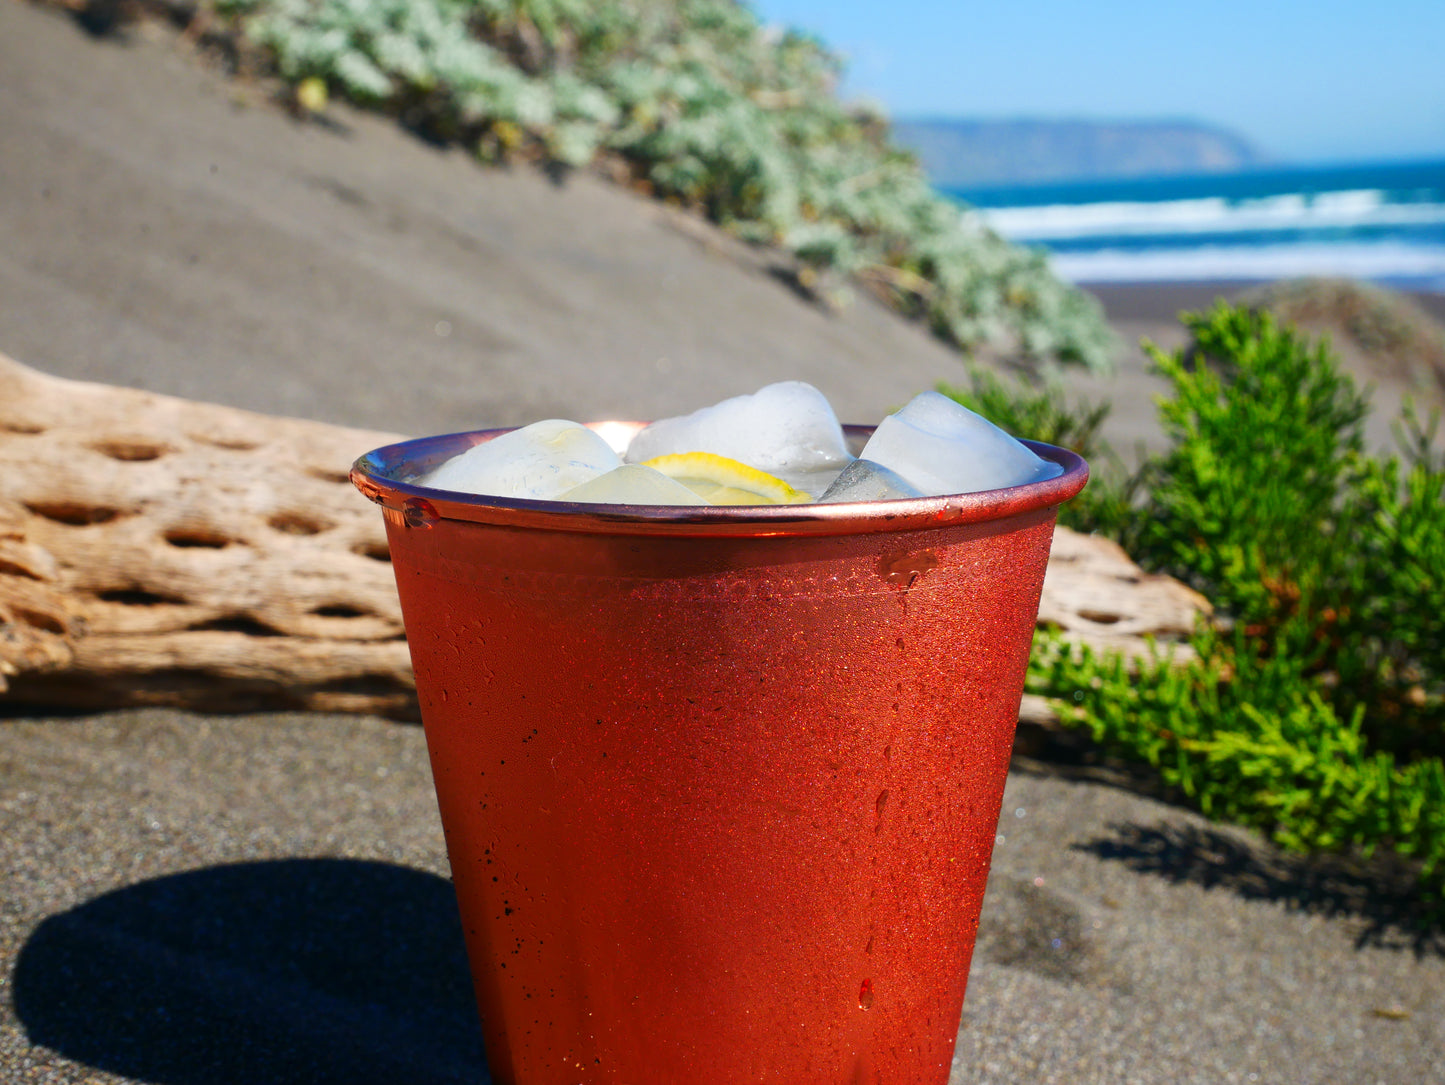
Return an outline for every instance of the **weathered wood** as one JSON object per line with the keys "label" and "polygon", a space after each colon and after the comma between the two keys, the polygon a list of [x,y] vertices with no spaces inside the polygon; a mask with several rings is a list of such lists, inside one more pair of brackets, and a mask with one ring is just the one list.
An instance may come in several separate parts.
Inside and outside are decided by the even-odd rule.
{"label": "weathered wood", "polygon": [[1132,656],[1146,650],[1147,637],[1163,643],[1178,642],[1192,634],[1200,617],[1211,614],[1211,605],[1202,595],[1171,577],[1145,573],[1118,544],[1109,539],[1056,528],[1040,604],[1039,626],[1062,630],[1069,638],[1103,650],[1117,650]]}
{"label": "weathered wood", "polygon": [[[0,355],[0,695],[13,701],[90,708],[145,704],[223,711],[284,707],[416,717],[414,686],[380,514],[352,489],[345,474],[352,459],[396,436],[263,415],[129,389],[65,380],[38,373]],[[1058,530],[1040,608],[1040,623],[1097,646],[1142,652],[1146,634],[1168,641],[1187,635],[1208,602],[1170,578],[1145,575],[1113,542]]]}
{"label": "weathered wood", "polygon": [[10,699],[81,707],[162,704],[221,710],[282,706],[414,716],[416,710],[409,662],[380,515],[349,484],[346,471],[354,457],[396,436],[263,415],[134,390],[53,378],[0,356],[0,682],[8,678]]}
{"label": "weathered wood", "polygon": [[[1203,596],[1171,577],[1145,573],[1118,544],[1108,539],[1056,528],[1040,605],[1038,627],[1059,630],[1067,641],[1084,644],[1098,651],[1115,651],[1131,658],[1162,650],[1181,662],[1192,656],[1192,650],[1182,642],[1193,632],[1199,621],[1212,613],[1211,605]],[[1018,749],[1043,746],[1041,734],[1055,730],[1060,719],[1048,699],[1025,693],[1021,705]]]}

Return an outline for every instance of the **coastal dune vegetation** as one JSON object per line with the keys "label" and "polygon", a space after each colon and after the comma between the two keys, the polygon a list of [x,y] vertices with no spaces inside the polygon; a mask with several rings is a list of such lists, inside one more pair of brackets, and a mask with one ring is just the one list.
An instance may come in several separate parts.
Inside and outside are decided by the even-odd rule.
{"label": "coastal dune vegetation", "polygon": [[[1156,368],[1170,386],[1158,409],[1169,447],[1128,475],[1106,472],[1061,512],[1061,523],[1115,537],[1145,569],[1183,578],[1213,602],[1216,616],[1197,630],[1183,659],[1163,649],[1143,662],[1070,644],[1045,631],[1036,643],[1029,674],[1029,689],[1053,700],[1064,724],[1087,733],[1101,752],[1147,768],[1168,793],[1210,817],[1259,830],[1286,849],[1364,857],[1391,853],[1415,869],[1426,925],[1445,923],[1445,535],[1445,456],[1439,448],[1439,415],[1424,418],[1409,403],[1395,425],[1399,451],[1383,456],[1367,454],[1363,426],[1371,405],[1326,340],[1313,341],[1266,310],[1221,302],[1209,312],[1183,315],[1191,346],[1171,354],[1149,346]],[[1118,462],[1098,435],[1109,408],[1069,403],[1057,386],[1021,387],[976,370],[967,386],[945,390],[1009,428],[1074,448],[1101,466]],[[1439,350],[1439,329],[1402,326],[1394,304],[1364,305],[1376,292],[1350,292],[1366,327],[1389,329],[1391,340]],[[1271,296],[1304,297],[1298,284]]]}
{"label": "coastal dune vegetation", "polygon": [[813,36],[764,25],[737,0],[202,0],[206,30],[289,84],[302,108],[316,110],[333,95],[388,113],[429,140],[466,147],[487,163],[532,163],[557,171],[593,167],[640,191],[700,213],[744,241],[777,247],[796,259],[796,286],[823,304],[840,305],[860,286],[967,353],[987,344],[1035,364],[1074,363],[1107,370],[1113,341],[1096,300],[1053,276],[1042,252],[1012,245],[980,225],[965,222],[959,206],[933,191],[914,157],[892,142],[888,122],[875,108],[845,104],[836,92],[842,62]]}

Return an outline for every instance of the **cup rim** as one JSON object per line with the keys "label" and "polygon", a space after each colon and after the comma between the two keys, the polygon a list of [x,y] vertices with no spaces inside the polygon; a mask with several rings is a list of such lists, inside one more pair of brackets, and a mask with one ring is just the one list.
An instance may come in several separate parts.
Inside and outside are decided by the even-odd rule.
{"label": "cup rim", "polygon": [[[362,494],[404,523],[429,524],[438,520],[580,533],[701,536],[840,535],[892,532],[983,523],[1056,506],[1080,492],[1088,481],[1089,467],[1074,451],[1030,440],[1021,441],[1038,455],[1063,467],[1061,475],[1012,487],[961,494],[852,503],[740,506],[665,506],[602,504],[501,497],[433,489],[414,482],[450,457],[516,428],[500,427],[410,439],[373,449],[353,462],[350,479]],[[608,421],[585,425],[615,440],[641,429],[647,423]],[[861,447],[875,427],[845,424],[844,433],[852,447]]]}

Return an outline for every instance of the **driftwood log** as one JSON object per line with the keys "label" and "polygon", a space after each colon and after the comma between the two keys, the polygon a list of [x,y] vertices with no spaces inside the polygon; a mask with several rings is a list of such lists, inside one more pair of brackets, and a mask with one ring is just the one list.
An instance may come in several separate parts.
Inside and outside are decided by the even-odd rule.
{"label": "driftwood log", "polygon": [[[1194,630],[1199,620],[1213,612],[1205,597],[1172,577],[1145,573],[1118,544],[1109,539],[1056,528],[1040,604],[1038,627],[1059,630],[1066,639],[1102,651],[1117,651],[1133,659],[1161,649],[1181,663],[1194,654],[1183,642]],[[1025,693],[1020,710],[1021,723],[1051,728],[1059,718],[1046,699]]]}
{"label": "driftwood log", "polygon": [[[397,437],[301,420],[278,418],[129,389],[65,380],[36,372],[0,355],[0,698],[16,703],[84,708],[167,705],[210,711],[286,708],[357,712],[416,718],[414,688],[381,517],[349,484],[346,471],[356,456]],[[1208,603],[1169,578],[1145,575],[1111,542],[1060,529],[1055,540],[1039,621],[1092,644],[1139,651],[1147,634],[1169,641],[1187,634]]]}
{"label": "driftwood log", "polygon": [[0,679],[12,701],[90,708],[160,704],[224,711],[273,706],[414,716],[414,687],[380,515],[351,487],[346,474],[353,458],[395,436],[278,418],[129,389],[57,379],[0,356]]}

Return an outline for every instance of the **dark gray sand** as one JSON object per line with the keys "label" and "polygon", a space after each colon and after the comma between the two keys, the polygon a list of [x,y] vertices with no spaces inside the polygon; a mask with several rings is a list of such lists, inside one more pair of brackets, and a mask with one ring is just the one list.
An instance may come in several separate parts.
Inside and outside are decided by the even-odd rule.
{"label": "dark gray sand", "polygon": [[[12,719],[0,726],[0,850],[7,875],[0,943],[8,990],[0,1015],[0,1060],[6,1082],[311,1083],[435,1085],[486,1080],[421,730],[376,719],[312,715],[209,717],[154,710],[75,719]],[[1257,1082],[1422,1083],[1445,1073],[1445,960],[1440,943],[1418,947],[1408,931],[1379,918],[1389,901],[1361,904],[1359,884],[1302,873],[1248,837],[1121,789],[1073,781],[1020,763],[1009,780],[953,1082]]]}
{"label": "dark gray sand", "polygon": [[[762,259],[693,222],[582,176],[560,187],[528,172],[481,172],[460,154],[437,152],[373,119],[338,111],[331,126],[298,124],[196,64],[162,32],[142,27],[125,43],[91,41],[54,12],[0,0],[0,350],[44,370],[276,412],[413,433],[527,421],[545,415],[660,415],[789,376],[814,380],[850,419],[870,420],[932,382],[962,374],[954,355],[865,302],[831,317],[789,293]],[[68,718],[0,717],[0,1082],[437,1084],[486,1080],[420,730],[375,719],[308,715],[219,717],[155,711]],[[1065,766],[1015,759],[959,1044],[955,1082],[1421,1082],[1445,1080],[1445,946],[1411,932],[1389,883],[1282,856],[1253,838],[1116,786],[1073,776]],[[1175,346],[1174,310],[1204,306],[1220,287],[1099,291],[1126,343],[1118,377],[1075,382],[1115,401],[1114,440],[1153,439],[1150,379],[1129,342],[1144,333]]]}

